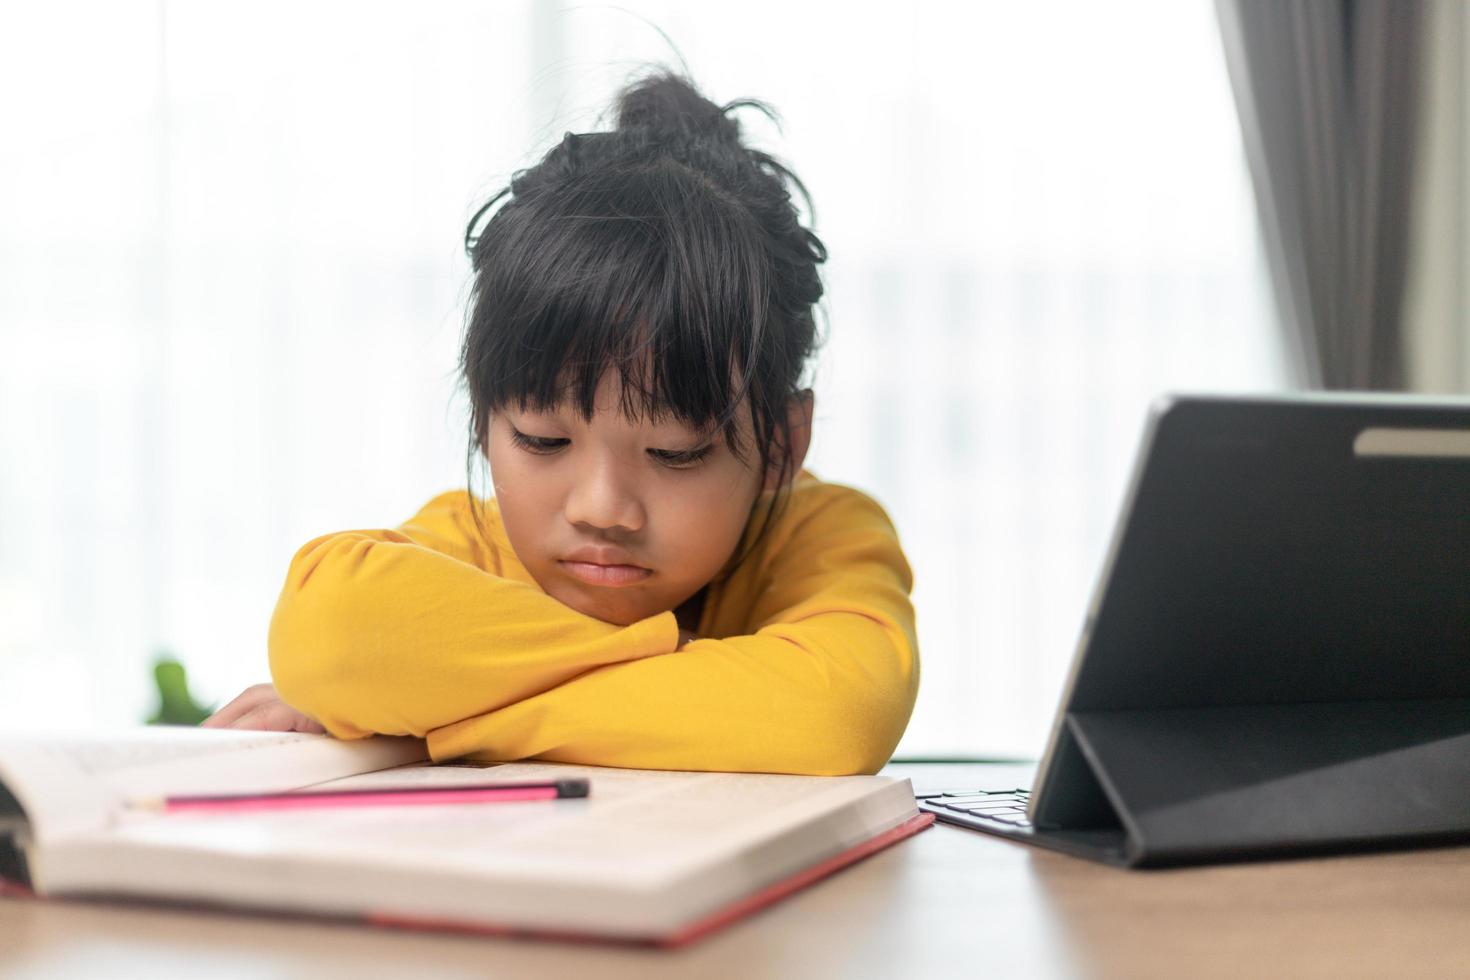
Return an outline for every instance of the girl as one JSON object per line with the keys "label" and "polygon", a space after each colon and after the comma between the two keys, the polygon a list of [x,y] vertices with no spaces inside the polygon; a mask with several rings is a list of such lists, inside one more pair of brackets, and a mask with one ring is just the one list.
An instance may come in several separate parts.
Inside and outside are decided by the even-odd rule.
{"label": "girl", "polygon": [[[807,191],[792,172],[743,142],[732,108],[766,106],[748,99],[716,107],[682,77],[657,73],[620,94],[614,131],[570,135],[477,212],[465,237],[475,282],[460,365],[471,403],[470,470],[481,453],[488,460],[496,495],[484,502],[468,490],[444,492],[398,529],[345,531],[310,540],[293,558],[268,634],[272,684],[249,688],[205,725],[328,732],[342,739],[379,733],[425,737],[433,758],[536,759],[641,768],[843,774],[875,772],[886,763],[911,714],[919,676],[910,570],[887,513],[869,497],[804,470],[814,400],[799,378],[812,352],[824,246],[799,220],[788,189]],[[477,237],[480,216],[503,201]]]}

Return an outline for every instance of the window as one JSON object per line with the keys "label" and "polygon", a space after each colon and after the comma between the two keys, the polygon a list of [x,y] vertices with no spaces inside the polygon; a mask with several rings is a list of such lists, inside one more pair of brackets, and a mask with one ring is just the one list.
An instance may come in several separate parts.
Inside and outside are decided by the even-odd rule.
{"label": "window", "polygon": [[464,484],[464,409],[452,381],[469,275],[459,235],[484,196],[570,130],[586,129],[638,62],[673,59],[655,24],[676,41],[696,80],[716,100],[762,97],[782,112],[784,132],[747,110],[746,128],[808,182],[831,257],[826,273],[830,341],[816,367],[817,423],[808,466],[823,478],[864,488],[889,509],[914,568],[924,684],[901,754],[1038,754],[1105,549],[1150,399],[1164,390],[1261,390],[1285,386],[1248,178],[1210,2],[680,5],[629,0],[620,7],[464,2],[424,5],[277,2],[220,8],[178,3],[58,3],[7,13],[0,35],[0,84],[35,95],[0,108],[11,140],[0,185],[0,337],[0,705],[13,723],[139,720],[152,706],[146,663],[161,646],[189,664],[197,693],[222,700],[265,677],[268,616],[295,547],[328,530],[398,524],[437,491]]}

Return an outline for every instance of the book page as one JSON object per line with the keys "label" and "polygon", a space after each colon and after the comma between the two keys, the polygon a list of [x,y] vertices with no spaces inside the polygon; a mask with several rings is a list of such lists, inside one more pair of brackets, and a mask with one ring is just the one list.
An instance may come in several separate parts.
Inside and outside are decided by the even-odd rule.
{"label": "book page", "polygon": [[0,780],[22,804],[34,841],[107,825],[118,810],[130,803],[164,796],[285,791],[324,781],[424,760],[427,752],[421,739],[379,737],[345,742],[325,735],[159,726],[65,735],[53,734],[31,737],[19,734],[0,735]]}
{"label": "book page", "polygon": [[108,831],[74,837],[43,853],[34,869],[37,889],[50,894],[151,894],[179,900],[346,914],[392,914],[527,926],[546,925],[628,935],[666,932],[890,830],[917,814],[910,781],[879,776],[812,777],[788,775],[631,770],[529,762],[488,766],[420,764],[332,781],[313,787],[340,789],[411,785],[440,786],[582,777],[591,781],[589,798],[484,803],[371,806],[236,813],[127,814]]}
{"label": "book page", "polygon": [[[258,847],[263,831],[293,850],[336,854],[355,862],[371,862],[387,856],[422,869],[509,871],[577,880],[603,876],[610,881],[667,882],[692,868],[744,850],[753,841],[770,837],[830,810],[837,801],[871,797],[883,787],[898,783],[899,814],[907,815],[916,809],[908,781],[876,776],[822,777],[770,774],[636,770],[519,761],[486,767],[469,764],[413,765],[320,783],[313,790],[367,789],[386,786],[440,786],[587,778],[591,789],[588,798],[477,804],[425,805],[306,810],[267,814],[154,817],[140,814],[129,823],[162,823],[155,832],[219,844],[239,833]],[[864,837],[875,828],[864,826],[857,832]]]}

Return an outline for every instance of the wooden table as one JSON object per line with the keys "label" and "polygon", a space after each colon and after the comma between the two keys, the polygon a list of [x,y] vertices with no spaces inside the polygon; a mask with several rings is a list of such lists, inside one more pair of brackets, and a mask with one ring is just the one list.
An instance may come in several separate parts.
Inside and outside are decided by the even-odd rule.
{"label": "wooden table", "polygon": [[[1179,978],[1295,977],[1350,978],[1470,977],[1470,847],[1162,871],[1122,871],[939,824],[685,950],[667,951],[390,931],[351,925],[208,912],[0,899],[0,977],[511,977],[655,978],[667,977],[888,977],[935,976]],[[979,767],[895,765],[884,771],[913,777],[917,788],[995,783]]]}

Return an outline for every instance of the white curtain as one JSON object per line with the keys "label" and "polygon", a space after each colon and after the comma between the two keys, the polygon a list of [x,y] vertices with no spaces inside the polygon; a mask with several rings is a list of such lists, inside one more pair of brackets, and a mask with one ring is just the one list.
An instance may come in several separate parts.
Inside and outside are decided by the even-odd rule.
{"label": "white curtain", "polygon": [[619,4],[277,2],[223,6],[160,2],[54,3],[0,12],[0,711],[8,724],[140,720],[152,707],[147,663],[163,647],[187,663],[198,694],[218,701],[267,676],[264,639],[272,606],[294,548],[327,530],[397,525],[436,491],[463,485],[464,410],[452,377],[468,284],[462,226],[484,197],[568,130],[588,129],[626,75],[647,59],[676,63],[663,31],[711,98],[764,97],[785,115],[784,133],[750,115],[750,132],[807,180],[832,257],[827,274],[831,342],[816,368],[817,424],[808,465],[823,478],[864,488],[890,510],[914,568],[924,684],[901,754],[1037,754],[1065,672],[1150,399],[1162,390],[1264,390],[1286,384],[1238,135],[1210,0],[1119,3]]}
{"label": "white curtain", "polygon": [[1410,228],[1409,259],[1404,312],[1408,387],[1414,391],[1458,395],[1470,392],[1470,232],[1470,169],[1466,166],[1470,140],[1470,70],[1465,62],[1470,49],[1470,11],[1462,0],[1422,0],[1425,25],[1423,98]]}

